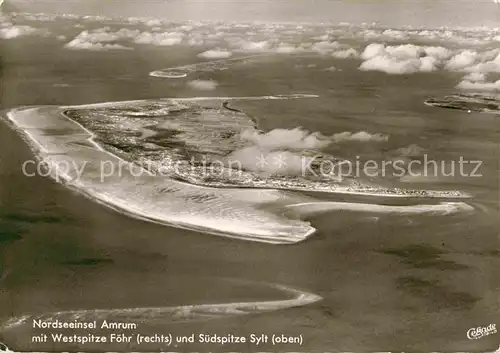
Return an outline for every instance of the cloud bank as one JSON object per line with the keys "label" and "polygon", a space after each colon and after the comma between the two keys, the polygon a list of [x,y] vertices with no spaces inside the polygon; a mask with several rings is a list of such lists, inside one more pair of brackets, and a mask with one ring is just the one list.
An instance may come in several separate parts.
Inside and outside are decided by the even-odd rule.
{"label": "cloud bank", "polygon": [[362,63],[358,69],[365,71],[379,71],[391,74],[408,74],[420,72],[430,72],[438,70],[442,70],[475,74],[477,75],[465,79],[472,82],[482,81],[478,79],[483,74],[493,73],[500,73],[500,48],[490,49],[483,51],[476,49],[450,49],[442,47],[407,44],[395,46],[388,46],[384,44],[377,43],[373,43],[366,46],[361,55]]}
{"label": "cloud bank", "polygon": [[18,25],[11,22],[3,16],[0,20],[0,39],[12,39],[20,37],[35,35],[42,35],[46,36],[50,34],[49,30],[36,28],[28,25]]}
{"label": "cloud bank", "polygon": [[192,80],[194,81],[189,81],[187,84],[190,88],[198,90],[207,91],[211,91],[216,89],[218,85],[218,83],[214,81],[210,80]]}
{"label": "cloud bank", "polygon": [[363,71],[379,71],[391,74],[407,74],[419,72],[431,72],[437,70],[447,58],[451,56],[451,52],[447,49],[443,47],[429,47],[410,44],[395,46],[386,46],[385,44],[374,43],[367,45],[360,57],[364,60],[359,69]]}
{"label": "cloud bank", "polygon": [[232,52],[223,49],[217,48],[215,49],[209,50],[198,54],[198,58],[199,57],[207,59],[222,59],[229,58],[232,56]]}
{"label": "cloud bank", "polygon": [[457,88],[465,90],[484,91],[500,91],[500,80],[498,80],[494,82],[476,81],[466,80],[462,80],[457,86]]}

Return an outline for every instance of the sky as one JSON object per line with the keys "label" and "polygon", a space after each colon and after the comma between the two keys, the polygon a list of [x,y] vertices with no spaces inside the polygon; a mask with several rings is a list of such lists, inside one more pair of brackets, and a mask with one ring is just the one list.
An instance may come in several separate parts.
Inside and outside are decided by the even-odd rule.
{"label": "sky", "polygon": [[500,27],[500,5],[490,0],[5,0],[12,3],[23,11],[34,12],[88,14],[96,15],[115,16],[159,17],[174,20],[223,20],[246,21],[335,22],[347,22],[357,24],[364,22],[377,22],[383,25],[401,27],[406,25],[432,27],[449,26],[456,27],[461,26],[466,27],[477,26]]}

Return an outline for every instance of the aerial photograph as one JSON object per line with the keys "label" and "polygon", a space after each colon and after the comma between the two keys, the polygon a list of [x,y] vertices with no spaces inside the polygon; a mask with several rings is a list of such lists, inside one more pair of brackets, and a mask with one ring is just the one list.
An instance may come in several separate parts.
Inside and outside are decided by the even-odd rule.
{"label": "aerial photograph", "polygon": [[0,352],[18,353],[41,352],[312,353],[452,353],[500,353],[500,87],[500,0],[0,0]]}

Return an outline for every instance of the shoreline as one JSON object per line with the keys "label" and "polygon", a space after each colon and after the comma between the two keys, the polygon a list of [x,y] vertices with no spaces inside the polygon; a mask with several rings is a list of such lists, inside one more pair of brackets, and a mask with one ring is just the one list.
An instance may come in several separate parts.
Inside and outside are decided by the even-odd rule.
{"label": "shoreline", "polygon": [[[274,244],[292,244],[304,240],[316,232],[316,229],[310,226],[308,222],[296,221],[290,220],[286,222],[281,218],[271,217],[270,220],[281,220],[279,227],[290,228],[286,233],[279,232],[278,227],[272,236],[269,232],[273,227],[268,225],[262,228],[262,223],[258,222],[260,230],[259,233],[250,232],[250,233],[223,231],[208,227],[195,224],[163,219],[145,213],[139,209],[135,209],[128,204],[117,202],[104,193],[98,193],[87,188],[72,184],[71,180],[66,180],[61,184],[70,189],[76,191],[94,201],[130,217],[163,225],[168,225],[183,229],[195,231],[230,238]],[[25,137],[23,138],[32,149],[36,157],[43,160],[44,158],[39,154],[48,152],[36,139],[16,123],[12,115],[20,112],[23,108],[17,108],[9,111],[6,115],[18,133]],[[108,155],[129,165],[130,163],[101,148],[93,139],[94,134],[80,124],[61,114],[61,107],[56,107],[45,106],[26,108],[32,110],[52,108],[65,119],[78,126],[89,136],[84,140],[90,142],[95,148],[96,152]],[[173,184],[179,184],[188,188],[187,192],[189,193],[190,189],[208,189],[225,193],[221,190],[187,183],[183,181],[165,179],[161,181]],[[274,193],[280,193],[280,191],[272,189],[266,190],[256,190],[255,192],[262,196],[263,192],[267,191],[273,200],[278,196]],[[252,207],[253,211],[260,215],[263,211]],[[251,207],[247,202],[240,205],[241,206]],[[246,224],[252,229],[252,220]],[[300,232],[294,234],[289,231],[293,229]],[[262,201],[252,202],[256,205],[263,203]],[[267,234],[261,232],[267,228]],[[236,193],[243,190],[234,189]]]}

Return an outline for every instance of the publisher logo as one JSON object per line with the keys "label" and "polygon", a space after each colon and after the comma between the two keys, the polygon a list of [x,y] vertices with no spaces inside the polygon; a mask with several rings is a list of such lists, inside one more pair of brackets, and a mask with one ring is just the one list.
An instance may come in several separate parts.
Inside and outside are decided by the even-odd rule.
{"label": "publisher logo", "polygon": [[491,324],[487,326],[471,328],[467,331],[467,335],[468,339],[475,340],[479,339],[486,336],[497,333],[496,324]]}

